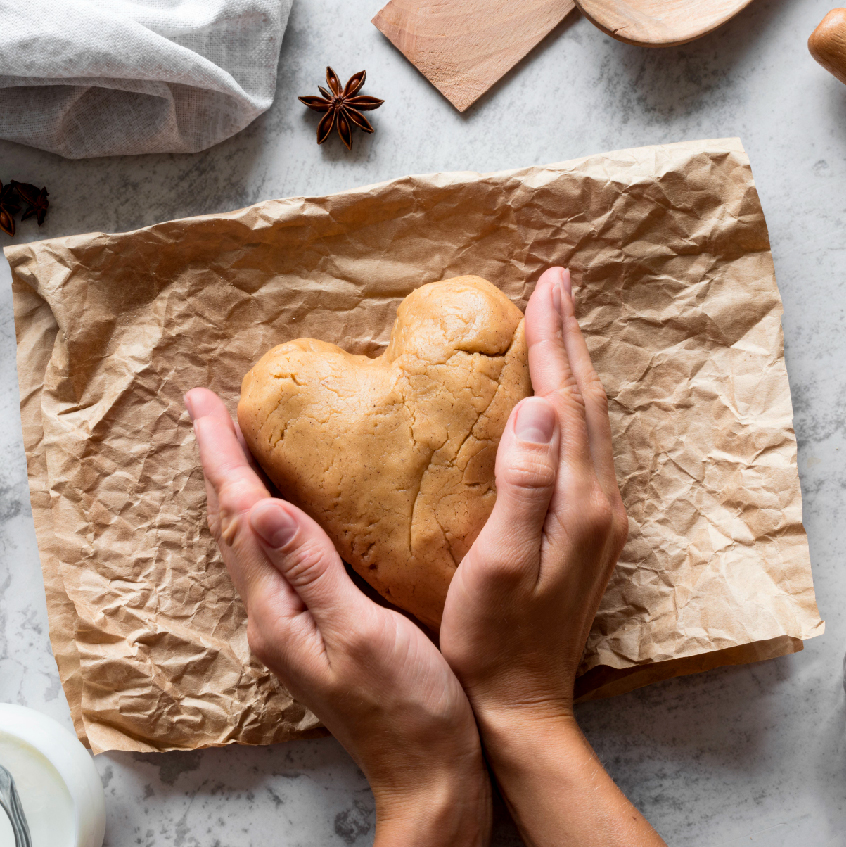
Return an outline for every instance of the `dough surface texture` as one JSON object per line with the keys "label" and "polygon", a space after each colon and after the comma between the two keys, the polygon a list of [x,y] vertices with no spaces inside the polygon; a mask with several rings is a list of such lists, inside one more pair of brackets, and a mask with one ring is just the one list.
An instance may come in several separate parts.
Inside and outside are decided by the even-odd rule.
{"label": "dough surface texture", "polygon": [[272,348],[244,377],[238,411],[239,424],[251,452],[285,498],[307,512],[324,528],[344,560],[383,597],[437,630],[450,580],[493,508],[495,498],[494,465],[499,441],[513,406],[531,393],[522,313],[502,292],[482,278],[466,276],[420,286],[400,304],[387,350],[377,358],[349,354],[331,343],[302,338]]}

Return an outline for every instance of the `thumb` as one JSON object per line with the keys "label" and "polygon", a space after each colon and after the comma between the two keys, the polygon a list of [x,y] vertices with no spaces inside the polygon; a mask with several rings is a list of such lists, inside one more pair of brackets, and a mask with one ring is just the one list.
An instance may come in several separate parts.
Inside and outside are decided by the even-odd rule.
{"label": "thumb", "polygon": [[320,628],[325,623],[336,625],[361,603],[363,596],[351,580],[332,542],[320,526],[306,514],[290,504],[276,498],[266,498],[256,503],[250,510],[249,521],[269,561],[284,577],[311,613]]}
{"label": "thumb", "polygon": [[559,462],[560,434],[556,412],[549,402],[539,397],[530,397],[518,404],[513,411],[501,439],[496,459],[496,480],[497,498],[491,515],[473,546],[473,560],[484,561],[487,567],[493,565],[517,575],[528,565],[538,568],[543,527],[556,482]]}

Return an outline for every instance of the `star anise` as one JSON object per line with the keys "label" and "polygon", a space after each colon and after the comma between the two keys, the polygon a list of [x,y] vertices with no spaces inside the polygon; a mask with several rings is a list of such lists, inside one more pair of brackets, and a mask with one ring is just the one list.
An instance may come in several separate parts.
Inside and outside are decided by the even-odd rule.
{"label": "star anise", "polygon": [[15,222],[14,217],[20,209],[20,203],[16,194],[13,183],[5,186],[0,181],[0,229],[11,236],[15,235]]}
{"label": "star anise", "polygon": [[28,206],[21,218],[22,222],[35,214],[39,227],[43,224],[50,202],[46,199],[49,193],[44,186],[39,190],[37,186],[30,184],[20,183],[12,180],[11,185]]}
{"label": "star anise", "polygon": [[383,104],[383,100],[370,96],[357,94],[365,82],[366,72],[362,71],[352,75],[342,90],[340,80],[331,67],[327,67],[326,72],[327,83],[330,91],[318,85],[319,90],[323,96],[303,96],[298,98],[303,104],[316,111],[325,113],[317,128],[317,143],[322,144],[336,125],[340,136],[347,148],[351,150],[352,140],[352,125],[357,126],[366,132],[371,133],[375,130],[362,112],[376,109]]}

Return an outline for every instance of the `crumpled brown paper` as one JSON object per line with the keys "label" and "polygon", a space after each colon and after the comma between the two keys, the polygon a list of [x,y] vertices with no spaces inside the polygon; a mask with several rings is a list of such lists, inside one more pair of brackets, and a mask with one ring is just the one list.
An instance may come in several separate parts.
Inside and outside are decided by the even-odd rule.
{"label": "crumpled brown paper", "polygon": [[205,498],[197,450],[181,396],[194,385],[209,385],[235,409],[242,376],[268,347],[299,336],[317,336],[358,353],[377,354],[384,347],[400,300],[419,284],[462,274],[484,275],[523,307],[540,272],[551,264],[567,264],[574,274],[578,315],[610,399],[618,475],[630,519],[630,536],[589,638],[578,687],[582,697],[613,694],[678,674],[793,652],[823,629],[815,602],[801,507],[791,403],[783,356],[781,312],[765,223],[746,155],[737,139],[686,143],[615,152],[552,166],[488,175],[465,173],[411,177],[323,198],[268,201],[234,213],[169,222],[128,234],[76,236],[5,248],[13,273],[22,416],[35,522],[44,571],[54,650],[78,731],[94,751],[186,749],[237,742],[263,744],[320,732],[317,720],[248,654],[244,613],[205,526]]}

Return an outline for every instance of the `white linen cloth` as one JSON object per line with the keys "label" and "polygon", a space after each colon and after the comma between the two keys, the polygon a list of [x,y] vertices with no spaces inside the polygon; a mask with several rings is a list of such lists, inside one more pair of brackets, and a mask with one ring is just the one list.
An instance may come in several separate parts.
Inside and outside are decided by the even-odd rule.
{"label": "white linen cloth", "polygon": [[75,158],[160,152],[195,152],[211,146],[241,130],[269,107],[274,97],[280,46],[293,0],[13,0],[0,0],[0,137]]}

